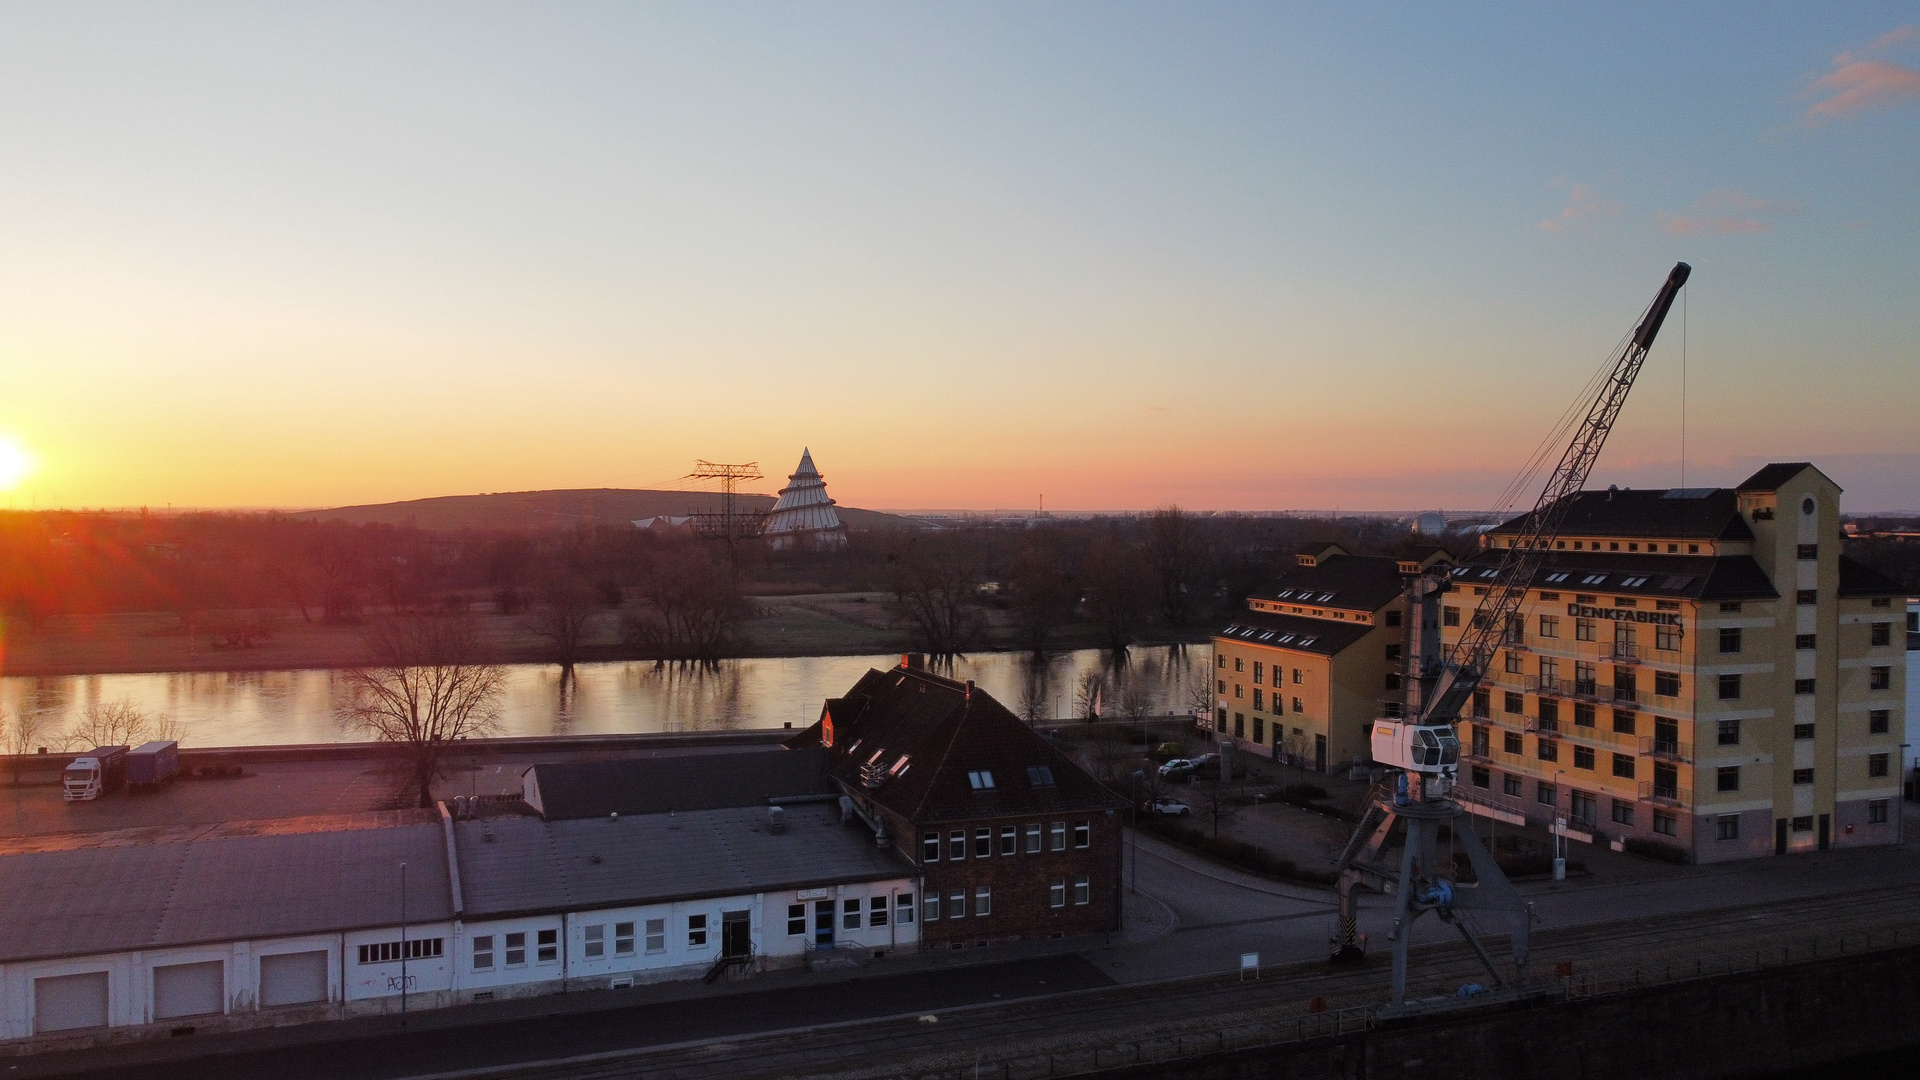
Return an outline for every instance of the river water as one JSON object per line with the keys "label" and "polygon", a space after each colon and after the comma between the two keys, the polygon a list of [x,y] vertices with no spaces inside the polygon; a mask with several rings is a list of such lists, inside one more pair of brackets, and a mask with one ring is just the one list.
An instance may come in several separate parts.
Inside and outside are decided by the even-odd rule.
{"label": "river water", "polygon": [[[806,727],[818,719],[824,699],[846,692],[869,668],[891,668],[899,657],[890,655],[734,659],[708,665],[623,662],[579,665],[574,684],[563,695],[557,667],[550,665],[509,665],[498,735],[520,736]],[[163,673],[0,678],[0,711],[40,716],[47,722],[40,742],[59,750],[61,737],[91,705],[127,701],[152,717],[170,718],[184,728],[183,745],[205,747],[353,741],[365,737],[342,727],[335,708],[345,697],[345,682],[335,670]],[[1189,711],[1189,685],[1207,679],[1205,647],[1134,647],[1117,666],[1113,654],[1096,649],[1059,653],[1038,661],[1025,654],[987,653],[959,658],[941,672],[957,679],[971,679],[1017,713],[1055,719],[1075,715],[1083,678],[1101,676],[1103,713],[1116,716],[1137,695],[1154,714]]]}

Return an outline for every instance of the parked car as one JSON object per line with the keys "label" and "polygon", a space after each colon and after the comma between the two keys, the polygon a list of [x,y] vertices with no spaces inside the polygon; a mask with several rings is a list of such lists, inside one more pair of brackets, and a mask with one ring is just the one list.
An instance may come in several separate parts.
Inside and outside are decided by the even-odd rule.
{"label": "parked car", "polygon": [[1162,797],[1154,800],[1150,807],[1151,812],[1155,815],[1164,816],[1178,816],[1182,817],[1191,815],[1191,808],[1185,804],[1171,799]]}
{"label": "parked car", "polygon": [[1182,779],[1190,776],[1197,770],[1197,766],[1190,760],[1183,758],[1173,758],[1160,766],[1159,774],[1162,779]]}

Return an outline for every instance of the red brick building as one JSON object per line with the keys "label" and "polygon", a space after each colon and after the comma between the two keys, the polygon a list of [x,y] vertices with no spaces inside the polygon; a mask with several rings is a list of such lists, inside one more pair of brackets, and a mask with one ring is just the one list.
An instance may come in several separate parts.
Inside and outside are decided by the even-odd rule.
{"label": "red brick building", "polygon": [[828,774],[880,836],[922,869],[921,940],[927,948],[958,949],[1019,940],[1119,930],[1121,920],[1123,798],[1116,797],[983,690],[927,672],[914,656],[891,671],[870,670],[845,696],[827,700],[820,721],[788,742],[788,747],[826,747]]}

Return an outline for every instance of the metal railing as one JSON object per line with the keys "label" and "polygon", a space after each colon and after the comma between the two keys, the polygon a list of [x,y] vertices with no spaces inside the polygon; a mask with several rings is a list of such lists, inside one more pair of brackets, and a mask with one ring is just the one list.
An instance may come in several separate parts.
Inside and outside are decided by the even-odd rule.
{"label": "metal railing", "polygon": [[1641,781],[1639,785],[1641,800],[1657,804],[1677,807],[1695,805],[1694,792],[1692,788],[1676,784],[1671,786],[1661,785],[1654,781]]}
{"label": "metal railing", "polygon": [[1638,664],[1644,655],[1640,646],[1636,643],[1615,641],[1607,651],[1603,654],[1603,658],[1615,662]]}

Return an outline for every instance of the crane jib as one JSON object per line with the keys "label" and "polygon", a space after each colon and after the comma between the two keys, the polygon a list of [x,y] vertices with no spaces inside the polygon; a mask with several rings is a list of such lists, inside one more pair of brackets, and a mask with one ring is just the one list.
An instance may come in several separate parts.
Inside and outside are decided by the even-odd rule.
{"label": "crane jib", "polygon": [[1650,349],[1679,290],[1690,276],[1691,266],[1684,262],[1678,262],[1675,266],[1633,337],[1633,344],[1643,351]]}

